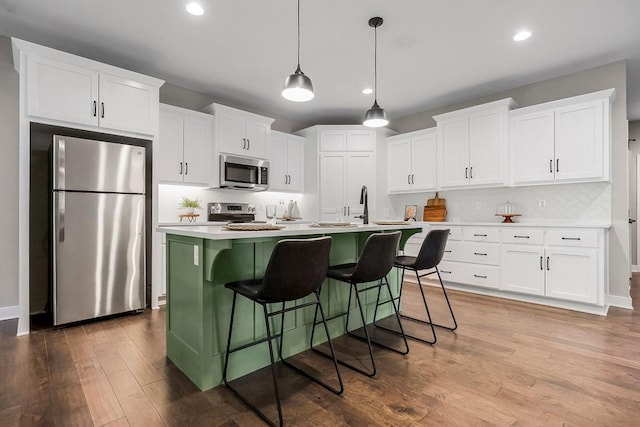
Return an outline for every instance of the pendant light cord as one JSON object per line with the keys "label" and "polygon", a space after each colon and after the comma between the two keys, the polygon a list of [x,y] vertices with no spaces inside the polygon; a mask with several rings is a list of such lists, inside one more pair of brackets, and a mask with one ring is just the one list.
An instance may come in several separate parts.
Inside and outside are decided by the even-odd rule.
{"label": "pendant light cord", "polygon": [[297,3],[297,56],[298,70],[300,67],[300,0],[298,0]]}
{"label": "pendant light cord", "polygon": [[374,96],[375,104],[377,104],[377,27],[379,26],[375,26],[374,31]]}

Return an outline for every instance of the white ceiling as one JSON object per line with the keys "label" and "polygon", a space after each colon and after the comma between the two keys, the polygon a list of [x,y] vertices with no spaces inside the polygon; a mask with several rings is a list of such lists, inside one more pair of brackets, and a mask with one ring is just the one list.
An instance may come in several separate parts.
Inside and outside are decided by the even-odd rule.
{"label": "white ceiling", "polygon": [[[303,105],[286,101],[279,95],[285,77],[296,69],[296,0],[200,0],[206,15],[196,17],[185,13],[186,0],[0,0],[0,35],[13,36],[150,75],[239,105],[306,123],[357,123],[374,99],[361,93],[362,88],[373,84],[373,29],[368,26],[368,18],[381,15],[385,23],[378,29],[379,87],[378,101],[391,117],[395,118],[623,59],[628,60],[628,118],[640,120],[640,0],[301,0],[301,68],[312,79],[317,98]],[[516,43],[511,38],[522,27],[534,32],[528,42]]]}

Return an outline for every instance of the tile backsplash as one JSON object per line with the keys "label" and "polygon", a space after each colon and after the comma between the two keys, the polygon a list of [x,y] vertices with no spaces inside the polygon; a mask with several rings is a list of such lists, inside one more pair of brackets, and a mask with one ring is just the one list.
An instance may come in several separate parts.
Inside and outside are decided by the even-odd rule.
{"label": "tile backsplash", "polygon": [[[496,222],[500,219],[494,216],[497,211],[498,205],[507,201],[516,205],[516,212],[522,214],[518,221],[522,222],[533,221],[540,219],[569,220],[575,219],[592,220],[611,220],[611,183],[581,183],[579,184],[563,184],[523,187],[458,190],[440,191],[438,196],[447,200],[448,221],[459,220],[463,221]],[[389,196],[396,217],[401,217],[406,204],[417,204],[420,213],[427,199],[433,198],[435,193],[420,193],[408,195],[393,195]]]}

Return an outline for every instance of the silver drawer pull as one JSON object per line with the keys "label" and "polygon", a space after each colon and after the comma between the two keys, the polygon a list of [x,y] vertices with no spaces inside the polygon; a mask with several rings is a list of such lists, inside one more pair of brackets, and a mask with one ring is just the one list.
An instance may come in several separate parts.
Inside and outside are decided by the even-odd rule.
{"label": "silver drawer pull", "polygon": [[486,279],[487,277],[486,275],[482,275],[474,274],[474,277],[479,278],[481,278]]}
{"label": "silver drawer pull", "polygon": [[487,234],[474,234],[475,237],[487,237]]}
{"label": "silver drawer pull", "polygon": [[579,241],[582,239],[579,237],[562,237],[562,240],[570,240],[575,241]]}
{"label": "silver drawer pull", "polygon": [[529,239],[530,237],[531,236],[519,235],[514,235],[514,238],[524,238]]}
{"label": "silver drawer pull", "polygon": [[443,252],[447,253],[451,253],[453,251],[449,250],[446,250]]}
{"label": "silver drawer pull", "polygon": [[451,271],[441,270],[439,270],[441,274],[442,273],[451,274]]}
{"label": "silver drawer pull", "polygon": [[487,253],[482,253],[474,252],[475,255],[483,256],[487,256]]}

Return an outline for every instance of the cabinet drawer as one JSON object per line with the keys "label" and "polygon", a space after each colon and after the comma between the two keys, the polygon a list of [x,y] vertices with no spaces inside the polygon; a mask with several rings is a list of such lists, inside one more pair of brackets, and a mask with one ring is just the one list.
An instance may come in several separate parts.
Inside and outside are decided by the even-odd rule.
{"label": "cabinet drawer", "polygon": [[440,276],[443,281],[460,282],[462,276],[461,272],[464,268],[464,264],[456,263],[457,262],[442,261],[438,266]]}
{"label": "cabinet drawer", "polygon": [[462,240],[463,236],[462,227],[458,226],[447,226],[441,225],[443,226],[437,225],[439,226],[431,226],[431,228],[435,230],[442,229],[449,229],[450,233],[448,238],[449,242],[451,240]]}
{"label": "cabinet drawer", "polygon": [[540,229],[517,229],[509,227],[510,228],[503,228],[501,232],[501,239],[503,243],[529,244],[536,245],[542,245],[544,242],[544,230]]}
{"label": "cabinet drawer", "polygon": [[500,271],[498,267],[493,266],[465,264],[460,282],[488,288],[499,289],[500,285]]}
{"label": "cabinet drawer", "polygon": [[598,231],[594,230],[582,230],[578,229],[574,230],[568,229],[564,230],[560,229],[561,230],[546,230],[546,244],[556,246],[587,247],[597,248],[599,243],[598,235]]}
{"label": "cabinet drawer", "polygon": [[499,229],[496,227],[465,227],[463,235],[464,235],[464,240],[470,241],[491,242],[499,242]]}
{"label": "cabinet drawer", "polygon": [[473,263],[492,265],[500,265],[500,249],[499,244],[478,242],[460,242],[461,261]]}
{"label": "cabinet drawer", "polygon": [[444,254],[443,259],[449,261],[466,261],[464,253],[464,242],[457,241],[449,241],[447,242]]}

